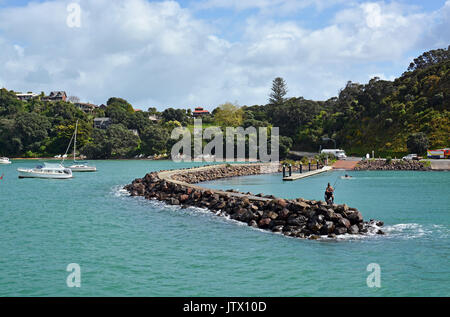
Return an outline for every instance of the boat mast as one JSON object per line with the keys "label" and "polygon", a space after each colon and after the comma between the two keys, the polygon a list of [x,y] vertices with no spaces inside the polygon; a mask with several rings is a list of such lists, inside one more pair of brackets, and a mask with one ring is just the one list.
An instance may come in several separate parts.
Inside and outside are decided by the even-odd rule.
{"label": "boat mast", "polygon": [[78,121],[77,119],[75,130],[74,145],[74,162],[76,161],[75,156],[76,158],[76,139],[77,131]]}
{"label": "boat mast", "polygon": [[[74,135],[76,138],[76,129],[75,131],[71,138],[65,153],[63,156],[61,163],[61,165],[63,164],[65,160],[65,156],[67,156],[68,150],[69,152],[70,146],[71,145],[73,138],[74,140]],[[77,122],[78,124],[78,119]]]}

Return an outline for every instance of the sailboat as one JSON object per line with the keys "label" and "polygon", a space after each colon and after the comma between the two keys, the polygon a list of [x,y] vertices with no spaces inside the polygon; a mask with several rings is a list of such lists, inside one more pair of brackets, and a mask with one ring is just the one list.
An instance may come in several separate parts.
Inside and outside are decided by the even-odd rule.
{"label": "sailboat", "polygon": [[[77,162],[76,159],[76,145],[77,139],[76,139],[78,123],[77,119],[75,130],[66,152],[67,155],[67,153],[71,143],[72,139],[74,139],[74,140],[73,163],[69,166],[67,167],[73,171],[71,172],[96,172],[97,170],[95,166],[91,166],[86,162]],[[64,157],[63,155],[63,161],[61,162],[64,162]]]}

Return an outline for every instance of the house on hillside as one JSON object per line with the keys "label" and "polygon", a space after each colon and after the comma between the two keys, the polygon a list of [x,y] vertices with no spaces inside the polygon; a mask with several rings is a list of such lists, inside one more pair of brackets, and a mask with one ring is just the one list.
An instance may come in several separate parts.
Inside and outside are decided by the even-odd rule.
{"label": "house on hillside", "polygon": [[194,109],[193,116],[194,117],[201,117],[205,115],[209,115],[211,113],[207,110],[205,110],[201,107],[197,107]]}
{"label": "house on hillside", "polygon": [[161,120],[160,119],[158,116],[154,115],[149,115],[149,120],[154,123],[156,123]]}
{"label": "house on hillside", "polygon": [[67,99],[67,95],[65,91],[52,91],[49,96],[44,97],[42,100],[47,101],[66,101]]}
{"label": "house on hillside", "polygon": [[82,103],[78,102],[73,104],[81,110],[86,113],[90,113],[97,108],[98,108],[98,106],[93,104],[87,103]]}
{"label": "house on hillside", "polygon": [[15,93],[17,98],[18,99],[24,101],[28,101],[39,96],[38,94],[30,92],[26,93],[22,93],[18,92],[20,93]]}
{"label": "house on hillside", "polygon": [[94,121],[94,128],[103,129],[107,129],[112,123],[111,119],[107,117],[103,117],[101,118],[95,118]]}

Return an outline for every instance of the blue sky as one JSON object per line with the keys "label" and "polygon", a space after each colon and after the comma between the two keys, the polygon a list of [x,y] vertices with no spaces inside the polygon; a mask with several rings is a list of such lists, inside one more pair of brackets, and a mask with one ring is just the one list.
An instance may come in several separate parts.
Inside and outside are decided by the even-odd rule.
{"label": "blue sky", "polygon": [[[242,105],[265,104],[269,93],[272,79],[278,75],[286,79],[290,96],[303,96],[310,99],[323,100],[335,96],[348,80],[364,83],[375,76],[385,79],[393,79],[401,74],[413,58],[430,49],[447,47],[450,43],[450,1],[414,1],[274,0],[189,0],[167,1],[127,0],[64,0],[52,1],[0,0],[0,86],[17,91],[38,91],[65,90],[87,102],[104,103],[111,95],[126,98],[138,108],[191,107],[199,105],[211,109],[222,103],[229,101]],[[79,4],[80,12],[80,27],[69,27],[67,20],[70,14],[66,7],[73,3]]]}

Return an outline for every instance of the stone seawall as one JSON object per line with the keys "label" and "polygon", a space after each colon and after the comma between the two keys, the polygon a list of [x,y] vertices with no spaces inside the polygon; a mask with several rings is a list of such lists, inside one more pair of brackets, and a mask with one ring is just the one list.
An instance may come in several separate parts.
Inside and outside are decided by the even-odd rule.
{"label": "stone seawall", "polygon": [[427,166],[424,162],[409,160],[411,161],[397,160],[393,160],[389,163],[386,162],[386,160],[365,160],[359,162],[353,170],[403,170],[426,171],[430,171],[432,166]]}
{"label": "stone seawall", "polygon": [[361,212],[346,205],[327,205],[324,201],[307,200],[302,198],[294,199],[284,199],[262,194],[241,193],[234,191],[224,191],[208,189],[192,184],[221,178],[260,174],[274,172],[269,166],[262,164],[245,164],[241,165],[218,165],[191,169],[155,172],[147,174],[144,178],[135,179],[131,184],[124,187],[132,196],[142,196],[148,199],[156,199],[172,205],[179,205],[185,207],[194,206],[208,209],[220,216],[228,217],[235,220],[246,223],[250,226],[283,234],[290,237],[317,239],[321,236],[326,236],[330,238],[345,234],[384,234],[379,228],[384,224],[380,221],[372,220],[368,222],[364,221]]}

